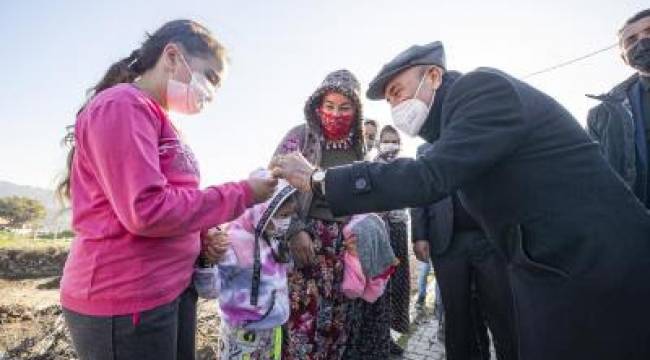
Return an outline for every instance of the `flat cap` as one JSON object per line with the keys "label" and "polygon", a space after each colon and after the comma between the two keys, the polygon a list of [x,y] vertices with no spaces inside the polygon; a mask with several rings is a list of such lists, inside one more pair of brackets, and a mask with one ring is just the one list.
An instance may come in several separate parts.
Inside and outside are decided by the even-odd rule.
{"label": "flat cap", "polygon": [[402,71],[410,67],[420,65],[436,65],[446,70],[446,63],[444,47],[441,41],[437,41],[424,45],[414,45],[399,54],[393,59],[382,67],[380,71],[370,83],[366,95],[370,100],[380,100],[384,98],[384,93],[387,83],[395,76]]}

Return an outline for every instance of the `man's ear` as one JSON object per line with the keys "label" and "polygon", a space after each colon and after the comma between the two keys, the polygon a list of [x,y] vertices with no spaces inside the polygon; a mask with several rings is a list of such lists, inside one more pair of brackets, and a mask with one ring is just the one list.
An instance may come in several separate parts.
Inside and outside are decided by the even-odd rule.
{"label": "man's ear", "polygon": [[438,89],[441,85],[444,72],[445,71],[441,68],[437,66],[432,66],[431,68],[427,70],[427,76],[432,82],[434,86],[434,89]]}
{"label": "man's ear", "polygon": [[621,49],[620,56],[624,63],[629,66],[630,65],[628,60],[625,54],[625,51]]}

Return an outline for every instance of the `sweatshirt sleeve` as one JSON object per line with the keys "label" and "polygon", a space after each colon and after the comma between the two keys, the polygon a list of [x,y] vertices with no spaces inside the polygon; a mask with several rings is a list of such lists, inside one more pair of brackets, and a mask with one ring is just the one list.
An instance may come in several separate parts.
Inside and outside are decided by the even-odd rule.
{"label": "sweatshirt sleeve", "polygon": [[95,108],[83,134],[82,145],[94,169],[96,178],[99,183],[119,220],[128,231],[139,236],[152,237],[164,237],[181,235],[209,228],[231,220],[241,214],[253,201],[252,191],[247,182],[231,183],[209,187],[203,190],[174,186],[168,183],[160,168],[158,146],[159,135],[161,130],[160,118],[144,104],[126,100],[122,101],[112,100]]}

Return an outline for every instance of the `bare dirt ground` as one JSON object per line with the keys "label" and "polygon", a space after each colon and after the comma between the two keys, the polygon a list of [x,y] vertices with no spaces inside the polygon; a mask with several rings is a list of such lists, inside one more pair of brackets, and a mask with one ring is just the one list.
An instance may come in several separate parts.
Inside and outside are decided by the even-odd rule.
{"label": "bare dirt ground", "polygon": [[[44,248],[42,257],[35,253],[40,250],[31,248],[17,256],[8,256],[0,245],[0,257],[10,262],[0,269],[0,360],[19,359],[42,360],[77,359],[72,346],[68,332],[64,325],[61,309],[59,305],[59,276],[46,276],[39,270],[46,266],[61,266],[59,252]],[[198,309],[197,344],[197,358],[201,360],[216,359],[218,354],[219,318],[215,301],[199,300]],[[412,256],[410,263],[412,284],[412,293],[416,292],[417,263]],[[400,342],[404,345],[409,336],[403,336]]]}
{"label": "bare dirt ground", "polygon": [[[43,360],[56,359],[76,359],[67,331],[64,326],[58,299],[58,276],[39,279],[17,280],[0,280],[0,338],[0,360],[17,359]],[[216,303],[199,300],[199,320],[197,335],[197,351],[199,359],[216,359],[218,351],[218,339],[219,319],[216,309]]]}
{"label": "bare dirt ground", "polygon": [[72,354],[60,316],[61,312],[58,302],[58,277],[51,277],[47,278],[22,280],[0,280],[0,344],[0,359],[62,359],[71,358]]}

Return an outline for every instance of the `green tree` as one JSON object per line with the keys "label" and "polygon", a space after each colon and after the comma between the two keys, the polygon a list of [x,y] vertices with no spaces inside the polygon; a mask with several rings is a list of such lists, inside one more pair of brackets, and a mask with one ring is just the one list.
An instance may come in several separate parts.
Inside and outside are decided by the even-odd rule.
{"label": "green tree", "polygon": [[29,223],[35,223],[43,219],[47,213],[42,203],[37,200],[25,197],[12,196],[10,197],[0,198],[0,217],[8,221],[10,227],[14,227],[17,228]]}

